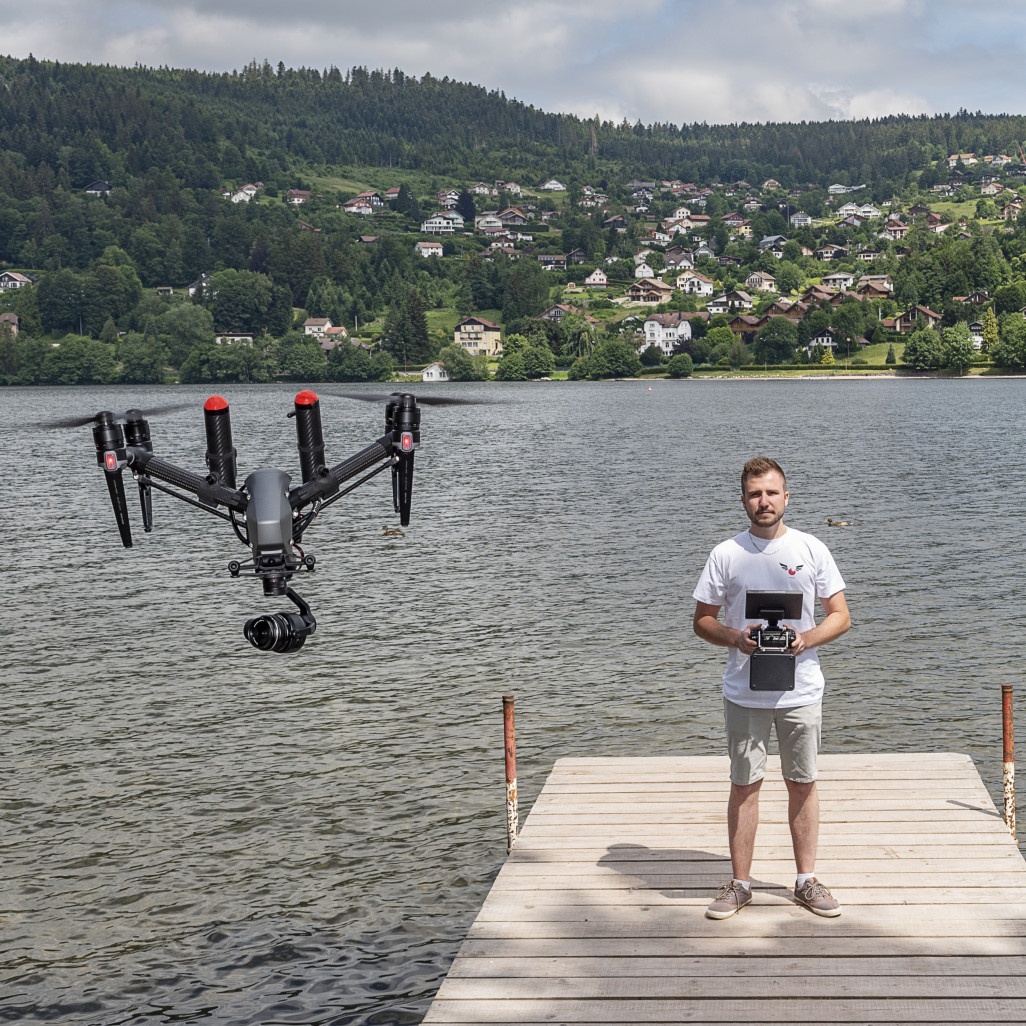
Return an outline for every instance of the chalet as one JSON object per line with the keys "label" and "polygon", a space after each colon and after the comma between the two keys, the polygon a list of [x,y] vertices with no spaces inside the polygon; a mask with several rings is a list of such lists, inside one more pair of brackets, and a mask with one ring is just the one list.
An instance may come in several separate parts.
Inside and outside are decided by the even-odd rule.
{"label": "chalet", "polygon": [[949,168],[954,168],[960,163],[965,167],[971,166],[977,164],[978,160],[974,153],[956,153],[948,157],[948,164]]}
{"label": "chalet", "polygon": [[626,232],[629,226],[627,218],[622,215],[614,215],[601,222],[604,229],[613,229],[619,232]]}
{"label": "chalet", "polygon": [[802,211],[796,211],[790,218],[790,222],[793,227],[804,227],[811,226],[813,220],[810,215]]}
{"label": "chalet", "polygon": [[521,254],[516,249],[511,246],[498,243],[494,243],[481,252],[485,260],[491,260],[498,256],[504,257],[510,260],[518,260]]}
{"label": "chalet", "polygon": [[447,190],[441,190],[436,193],[436,200],[439,206],[444,210],[449,210],[454,209],[458,202],[460,194],[458,190],[452,189]]}
{"label": "chalet", "polygon": [[342,204],[342,209],[346,212],[366,216],[374,213],[374,208],[368,200],[358,197],[349,200]]}
{"label": "chalet", "polygon": [[738,315],[729,321],[728,326],[732,332],[741,336],[747,342],[768,322],[769,318],[752,315]]}
{"label": "chalet", "polygon": [[780,183],[774,179],[771,178],[764,181],[761,187],[764,192],[766,191],[777,190],[781,188]]}
{"label": "chalet", "polygon": [[889,275],[862,275],[858,279],[855,287],[860,288],[864,286],[870,285],[882,291],[892,292],[894,288],[893,278]]}
{"label": "chalet", "polygon": [[744,216],[738,213],[730,213],[722,217],[721,220],[728,228],[736,228],[747,222]]}
{"label": "chalet", "polygon": [[321,349],[326,354],[330,352],[344,342],[348,341],[348,331],[342,326],[333,326],[325,330],[326,331],[318,337]]}
{"label": "chalet", "polygon": [[[978,351],[982,349],[983,339],[983,321],[972,321],[967,326],[974,349]],[[0,315],[0,321],[2,321],[2,315]]]}
{"label": "chalet", "polygon": [[214,342],[219,345],[230,345],[240,343],[251,343],[254,339],[253,333],[239,332],[226,332],[215,335]]}
{"label": "chalet", "polygon": [[99,180],[92,183],[84,189],[85,194],[96,196],[103,196],[109,194],[111,190],[109,183],[103,180]]}
{"label": "chalet", "polygon": [[332,321],[328,318],[316,318],[310,317],[305,320],[303,328],[305,335],[319,338],[325,334],[327,330],[333,327]]}
{"label": "chalet", "polygon": [[512,195],[518,196],[522,195],[522,190],[518,183],[512,182],[495,181],[497,191],[506,193]]}
{"label": "chalet", "polygon": [[715,288],[713,280],[693,270],[686,270],[676,278],[676,288],[686,294],[709,296],[713,295]]}
{"label": "chalet", "polygon": [[484,355],[490,357],[496,357],[502,355],[501,327],[481,317],[466,317],[455,326],[454,343],[473,355]]}
{"label": "chalet", "polygon": [[717,257],[717,264],[722,267],[740,267],[742,262],[739,257],[730,254],[727,254]]}
{"label": "chalet", "polygon": [[510,207],[498,212],[497,216],[503,225],[525,225],[529,219],[522,209],[515,207]]}
{"label": "chalet", "polygon": [[940,322],[942,316],[925,307],[921,306],[916,306],[896,317],[894,327],[897,332],[904,333],[915,330],[918,321],[921,317],[930,328],[936,328]]}
{"label": "chalet", "polygon": [[826,275],[821,278],[822,284],[829,287],[844,290],[851,289],[855,283],[855,275],[850,272],[837,272],[832,274]]}
{"label": "chalet", "polygon": [[673,292],[671,287],[659,279],[650,277],[641,279],[635,282],[628,287],[626,299],[631,302],[657,305],[668,300]]}
{"label": "chalet", "polygon": [[788,240],[785,236],[779,235],[764,236],[759,243],[759,249],[761,253],[770,248],[775,254],[778,248],[782,251],[782,247]]}
{"label": "chalet", "polygon": [[481,232],[498,231],[504,231],[506,226],[494,211],[483,212],[475,218],[475,228]]}
{"label": "chalet", "polygon": [[32,279],[17,272],[5,271],[0,274],[0,290],[15,290],[32,284]]}
{"label": "chalet", "polygon": [[309,201],[312,197],[312,193],[308,190],[294,189],[289,189],[285,195],[285,201],[290,204],[295,205],[300,205]]}
{"label": "chalet", "polygon": [[567,258],[568,263],[579,264],[584,264],[588,262],[587,252],[582,248],[578,247],[568,253]]}
{"label": "chalet", "polygon": [[381,236],[371,235],[362,235],[358,237],[358,242],[365,245],[371,245],[379,243],[381,240]]}
{"label": "chalet", "polygon": [[396,186],[397,187],[391,187],[385,190],[384,195],[385,200],[390,203],[398,199],[400,191],[400,187]]}
{"label": "chalet", "polygon": [[498,196],[498,188],[490,186],[486,183],[482,182],[478,182],[469,188],[469,192],[473,195],[489,195]]}
{"label": "chalet", "polygon": [[418,241],[414,247],[415,253],[423,257],[441,257],[443,254],[443,247],[441,243],[432,241]]}
{"label": "chalet", "polygon": [[194,297],[205,289],[209,280],[209,275],[204,272],[201,276],[187,287],[187,292],[190,297]]}
{"label": "chalet", "polygon": [[1007,221],[1016,219],[1023,210],[1023,205],[1022,201],[1015,199],[1006,203],[1001,212],[1001,216]]}
{"label": "chalet", "polygon": [[11,311],[0,313],[0,337],[7,335],[12,338],[16,338],[19,331],[19,316]]}
{"label": "chalet", "polygon": [[567,266],[567,258],[565,254],[539,254],[537,259],[543,270],[566,270]]}
{"label": "chalet", "polygon": [[679,312],[648,315],[644,323],[644,339],[638,347],[639,351],[649,346],[657,346],[665,356],[671,356],[679,341],[689,340],[692,336],[692,330],[689,321]]}
{"label": "chalet", "polygon": [[558,180],[553,178],[541,184],[540,189],[544,191],[566,191],[566,186]]}
{"label": "chalet", "polygon": [[600,269],[596,269],[584,280],[584,285],[590,289],[605,289],[608,285],[608,276]]}
{"label": "chalet", "polygon": [[761,271],[754,271],[745,280],[744,284],[749,288],[761,291],[774,291],[776,288],[776,283],[773,276]]}
{"label": "chalet", "polygon": [[855,254],[856,258],[865,262],[871,262],[879,258],[881,255],[880,250],[868,248],[866,249],[861,249]]}
{"label": "chalet", "polygon": [[155,289],[156,295],[164,297],[170,297],[174,295],[174,290],[172,286],[157,286]]}
{"label": "chalet", "polygon": [[694,258],[691,250],[680,246],[675,246],[665,252],[665,265],[667,269],[689,269],[694,267]]}
{"label": "chalet", "polygon": [[828,244],[815,251],[815,255],[817,259],[824,262],[837,259],[844,259],[848,256],[848,252],[844,247],[834,244]]}
{"label": "chalet", "polygon": [[634,276],[636,279],[649,278],[655,277],[655,273],[652,267],[647,262],[643,261],[635,266]]}
{"label": "chalet", "polygon": [[791,301],[779,299],[772,303],[764,310],[763,314],[766,318],[783,317],[796,323],[803,319],[809,308],[805,303],[798,301]]}
{"label": "chalet", "polygon": [[571,313],[583,316],[588,323],[593,325],[598,323],[597,319],[585,313],[584,309],[564,304],[555,304],[538,315],[539,319],[543,319],[556,322],[561,321],[566,315]]}
{"label": "chalet", "polygon": [[1005,186],[998,182],[993,181],[982,185],[980,189],[981,195],[990,196],[994,196],[1003,193],[1005,190]]}
{"label": "chalet", "polygon": [[909,226],[895,218],[891,218],[886,221],[882,230],[879,236],[897,240],[903,239],[909,230]]}
{"label": "chalet", "polygon": [[423,234],[453,234],[455,230],[464,228],[464,218],[455,211],[442,211],[433,215],[421,223],[420,229]]}
{"label": "chalet", "polygon": [[443,381],[449,381],[453,380],[451,375],[439,362],[433,362],[422,371],[422,381],[426,382]]}
{"label": "chalet", "polygon": [[989,297],[987,292],[982,290],[977,290],[965,296],[953,296],[951,301],[959,303],[971,304],[981,306],[989,302]]}
{"label": "chalet", "polygon": [[321,233],[322,229],[300,219],[298,226],[301,231],[306,231],[314,233]]}

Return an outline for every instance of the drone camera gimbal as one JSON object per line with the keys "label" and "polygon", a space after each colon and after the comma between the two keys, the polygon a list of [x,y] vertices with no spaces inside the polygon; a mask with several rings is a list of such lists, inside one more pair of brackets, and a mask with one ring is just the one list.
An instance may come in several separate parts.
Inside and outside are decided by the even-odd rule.
{"label": "drone camera gimbal", "polygon": [[310,390],[298,392],[290,417],[295,417],[302,483],[291,488],[291,474],[269,467],[255,470],[237,487],[237,452],[233,443],[228,402],[221,396],[211,396],[204,404],[207,475],[190,472],[154,454],[148,422],[140,409],[129,410],[124,416],[124,428],[111,411],[100,411],[92,422],[98,465],[103,469],[120,536],[126,549],[133,544],[122,472],[128,466],[138,485],[144,532],[152,531],[152,491],[153,487],[229,522],[240,541],[252,551],[247,562],[233,560],[227,565],[232,578],[249,571],[262,582],[264,595],[288,597],[300,610],[260,616],[246,622],[243,633],[255,648],[284,653],[298,650],[317,626],[310,608],[289,585],[296,572],[315,570],[315,559],[299,546],[305,531],[324,509],[387,467],[392,469],[393,504],[403,526],[409,526],[414,456],[420,441],[420,412],[414,395],[394,392],[386,401],[385,434],[356,454],[333,466],[326,465],[318,396]]}

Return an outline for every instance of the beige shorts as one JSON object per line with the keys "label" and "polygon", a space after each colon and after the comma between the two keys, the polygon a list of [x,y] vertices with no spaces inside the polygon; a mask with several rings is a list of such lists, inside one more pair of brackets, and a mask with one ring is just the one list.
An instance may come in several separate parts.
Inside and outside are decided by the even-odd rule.
{"label": "beige shorts", "polygon": [[812,783],[816,778],[816,762],[820,745],[822,721],[822,703],[782,709],[742,707],[724,698],[724,715],[731,766],[731,782],[738,785],[747,785],[763,780],[771,729],[775,724],[783,778],[799,783]]}

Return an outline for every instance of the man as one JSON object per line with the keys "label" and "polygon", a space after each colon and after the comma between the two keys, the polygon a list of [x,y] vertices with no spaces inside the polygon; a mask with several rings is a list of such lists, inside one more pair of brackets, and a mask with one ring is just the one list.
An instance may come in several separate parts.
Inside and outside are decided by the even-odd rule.
{"label": "man", "polygon": [[[730,649],[723,679],[724,713],[731,768],[731,788],[728,806],[728,830],[733,876],[707,908],[706,916],[715,919],[729,918],[752,900],[751,869],[758,814],[758,804],[771,728],[775,725],[788,797],[788,816],[797,871],[794,898],[819,916],[839,916],[840,905],[814,875],[819,823],[816,765],[821,730],[824,683],[817,649],[848,631],[850,619],[844,592],[845,584],[827,547],[817,537],[786,527],[783,521],[789,498],[784,472],[775,461],[761,457],[748,460],[741,475],[742,503],[750,523],[747,530],[713,548],[693,595],[696,601],[693,624],[695,633],[707,642]],[[749,685],[749,664],[757,643],[748,632],[755,624],[745,621],[745,600],[747,591],[802,591],[802,620],[788,624],[797,632],[789,650],[795,655],[795,689],[788,691],[752,690]],[[826,615],[818,627],[815,623],[814,606],[818,598]],[[723,623],[717,617],[723,607]]]}

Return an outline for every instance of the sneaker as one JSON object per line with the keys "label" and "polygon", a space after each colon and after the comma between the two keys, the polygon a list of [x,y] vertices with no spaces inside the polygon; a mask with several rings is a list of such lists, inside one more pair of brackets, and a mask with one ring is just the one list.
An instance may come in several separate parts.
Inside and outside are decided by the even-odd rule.
{"label": "sneaker", "polygon": [[838,901],[832,897],[831,892],[814,877],[808,880],[803,887],[799,888],[796,883],[794,890],[794,896],[797,902],[807,907],[815,914],[825,917],[835,917],[841,915],[841,908]]}
{"label": "sneaker", "polygon": [[708,906],[706,912],[706,917],[713,919],[725,919],[734,915],[743,907],[752,901],[751,887],[746,888],[732,880],[722,886],[716,897]]}

